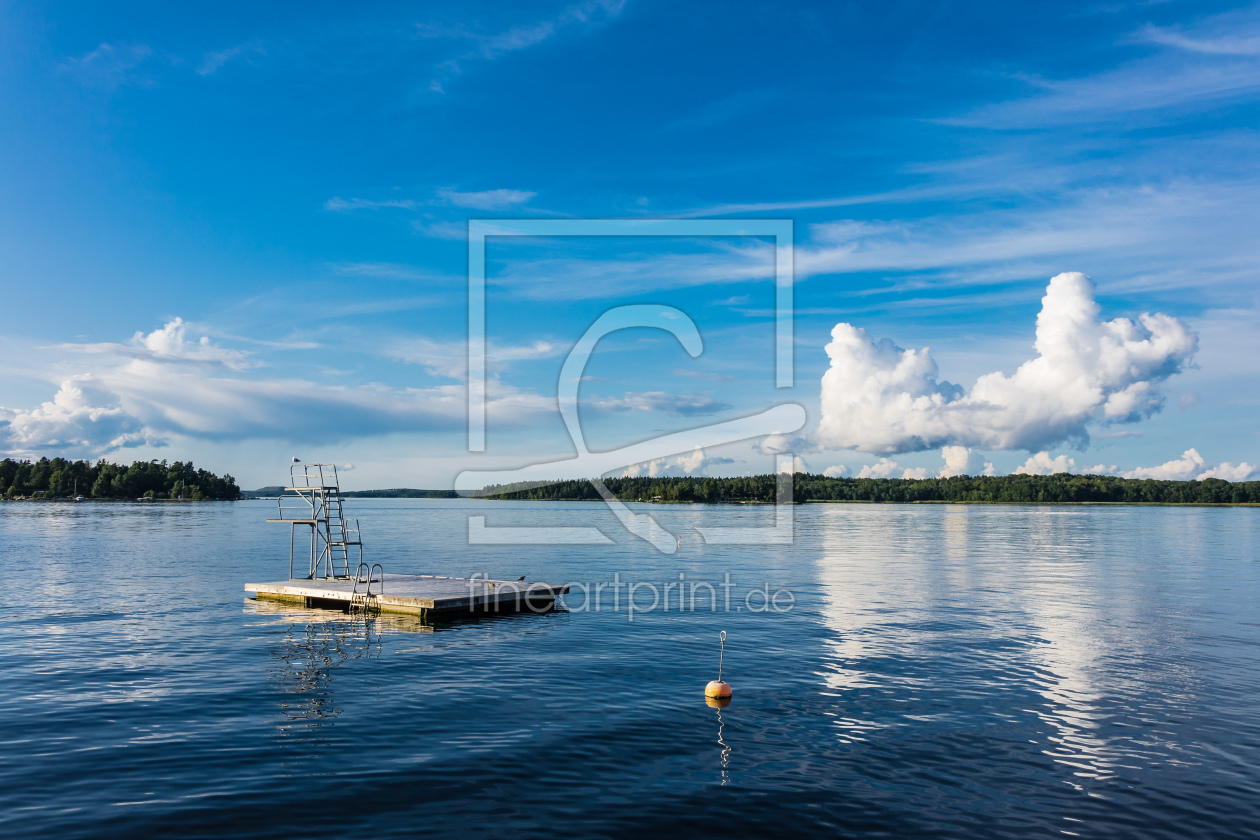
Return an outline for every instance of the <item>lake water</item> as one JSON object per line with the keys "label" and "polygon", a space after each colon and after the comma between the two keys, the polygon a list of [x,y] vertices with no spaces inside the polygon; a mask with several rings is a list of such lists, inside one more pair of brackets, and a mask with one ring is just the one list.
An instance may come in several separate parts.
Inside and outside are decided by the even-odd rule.
{"label": "lake water", "polygon": [[[427,625],[406,616],[363,619],[248,600],[242,584],[286,575],[288,532],[264,521],[275,502],[166,504],[0,504],[0,739],[0,832],[9,837],[557,836],[796,835],[987,837],[1259,837],[1260,824],[1260,510],[1189,508],[809,505],[797,507],[795,545],[706,547],[694,525],[769,524],[772,512],[751,507],[637,506],[683,537],[677,555],[664,555],[625,533],[602,505],[351,499],[351,513],[362,519],[368,554],[388,571],[571,582],[733,581],[731,611],[651,611],[573,610]],[[616,541],[610,546],[468,546],[468,513],[486,513],[488,524],[599,525]],[[728,631],[724,673],[735,695],[725,710],[705,705],[703,686],[717,674],[719,630]],[[790,612],[749,612],[746,590],[767,584],[796,598]]]}

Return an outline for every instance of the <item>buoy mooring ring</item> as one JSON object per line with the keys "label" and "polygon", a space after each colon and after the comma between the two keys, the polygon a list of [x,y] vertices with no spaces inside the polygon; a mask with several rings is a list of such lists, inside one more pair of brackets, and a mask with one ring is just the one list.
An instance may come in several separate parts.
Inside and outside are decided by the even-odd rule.
{"label": "buoy mooring ring", "polygon": [[728,634],[723,630],[720,634],[720,642],[721,646],[719,664],[719,673],[717,679],[709,682],[706,687],[705,694],[706,698],[730,699],[732,693],[731,686],[722,680],[722,668],[724,660],[724,644]]}

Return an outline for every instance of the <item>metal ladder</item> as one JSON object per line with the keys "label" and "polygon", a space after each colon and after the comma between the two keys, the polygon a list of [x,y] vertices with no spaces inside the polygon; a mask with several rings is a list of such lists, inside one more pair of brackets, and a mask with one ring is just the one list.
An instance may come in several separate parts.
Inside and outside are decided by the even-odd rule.
{"label": "metal ladder", "polygon": [[[374,564],[369,568],[365,562],[360,562],[355,574],[354,585],[350,602],[350,612],[361,611],[365,613],[369,611],[380,611],[380,600],[384,594],[384,573],[382,564]],[[380,569],[378,593],[373,594],[370,587],[377,569]],[[364,592],[359,591],[360,584],[364,584]]]}
{"label": "metal ladder", "polygon": [[290,483],[278,500],[279,516],[267,521],[291,524],[290,580],[294,578],[295,534],[298,524],[310,527],[310,549],[307,579],[326,578],[351,578],[349,564],[351,548],[357,547],[359,563],[363,564],[363,548],[358,519],[346,520],[336,466],[329,464],[307,463],[290,466]]}

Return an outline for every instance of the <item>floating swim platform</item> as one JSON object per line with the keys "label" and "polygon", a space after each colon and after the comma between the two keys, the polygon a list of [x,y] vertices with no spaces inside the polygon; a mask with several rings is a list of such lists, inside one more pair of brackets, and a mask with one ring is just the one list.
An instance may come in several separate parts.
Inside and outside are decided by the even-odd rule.
{"label": "floating swim platform", "polygon": [[[372,576],[370,606],[381,611],[427,615],[437,613],[513,612],[527,610],[542,612],[553,608],[557,597],[568,592],[569,587],[540,583],[401,574],[378,574]],[[364,581],[352,578],[292,579],[284,581],[245,584],[244,589],[259,598],[295,602],[312,607],[346,608],[363,602]]]}

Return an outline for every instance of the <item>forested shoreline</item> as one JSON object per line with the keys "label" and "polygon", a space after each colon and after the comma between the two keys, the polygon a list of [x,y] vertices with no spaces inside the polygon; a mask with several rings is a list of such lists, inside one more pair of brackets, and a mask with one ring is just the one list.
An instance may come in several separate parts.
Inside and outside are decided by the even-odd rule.
{"label": "forested shoreline", "polygon": [[[793,498],[794,502],[955,503],[1091,503],[1144,504],[1260,504],[1260,481],[1230,482],[1219,479],[1174,481],[1060,473],[1053,475],[964,476],[917,479],[836,478],[800,473],[793,476]],[[778,482],[773,474],[747,477],[641,477],[604,479],[605,486],[621,501],[741,503],[773,503]],[[540,501],[597,500],[601,498],[589,480],[565,480],[543,485],[491,485],[476,493],[479,498]]]}
{"label": "forested shoreline", "polygon": [[230,473],[221,477],[203,469],[197,469],[192,462],[137,461],[128,466],[101,460],[94,462],[79,460],[73,461],[58,457],[52,459],[42,458],[37,461],[0,459],[0,495],[7,499],[26,498],[44,499],[68,498],[78,495],[93,499],[136,499],[141,498],[191,501],[214,500],[237,500],[241,491]]}

